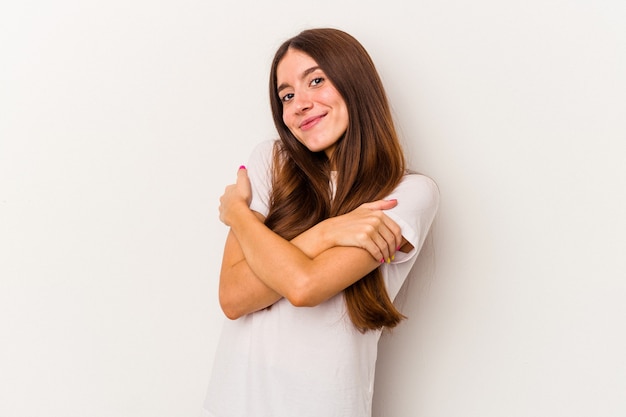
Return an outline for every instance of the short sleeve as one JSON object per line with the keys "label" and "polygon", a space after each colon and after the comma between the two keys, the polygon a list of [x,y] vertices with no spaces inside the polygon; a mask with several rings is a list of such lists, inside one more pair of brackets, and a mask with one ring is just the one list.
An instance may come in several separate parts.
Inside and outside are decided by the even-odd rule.
{"label": "short sleeve", "polygon": [[383,264],[381,268],[389,296],[393,300],[410,273],[419,253],[430,230],[439,206],[439,191],[434,181],[427,176],[415,174],[406,174],[396,189],[385,199],[398,199],[397,207],[384,212],[400,226],[403,236],[414,248],[408,253],[396,252],[394,261],[389,264]]}
{"label": "short sleeve", "polygon": [[271,182],[274,140],[267,140],[257,144],[251,153],[247,166],[248,176],[251,182],[252,194],[250,209],[259,213],[266,217],[269,211],[269,205],[271,186]]}
{"label": "short sleeve", "polygon": [[398,199],[397,207],[384,212],[401,227],[403,237],[415,248],[408,253],[396,252],[395,263],[403,262],[417,255],[428,233],[437,211],[439,203],[439,191],[437,186],[431,178],[418,174],[406,174],[396,189],[385,199]]}

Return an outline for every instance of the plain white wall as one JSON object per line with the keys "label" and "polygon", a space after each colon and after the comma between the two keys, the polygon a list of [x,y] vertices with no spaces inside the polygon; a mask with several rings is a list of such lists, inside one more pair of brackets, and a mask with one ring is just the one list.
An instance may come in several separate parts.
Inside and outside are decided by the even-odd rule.
{"label": "plain white wall", "polygon": [[226,229],[217,219],[218,198],[257,142],[274,136],[266,92],[270,58],[281,41],[310,26],[334,26],[354,34],[368,48],[383,77],[412,166],[432,176],[441,188],[442,202],[434,233],[415,276],[400,298],[409,320],[381,341],[375,404],[375,417],[526,416],[621,416],[626,414],[626,259],[626,153],[624,148],[626,104],[626,11],[622,1],[398,1],[240,2],[35,0],[0,4],[0,403],[0,416],[101,417],[172,417],[199,415],[222,318],[217,302],[217,276]]}

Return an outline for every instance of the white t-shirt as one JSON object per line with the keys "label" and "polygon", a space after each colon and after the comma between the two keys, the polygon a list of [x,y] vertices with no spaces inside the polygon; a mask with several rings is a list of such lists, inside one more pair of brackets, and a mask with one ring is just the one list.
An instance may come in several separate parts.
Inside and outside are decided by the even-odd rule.
{"label": "white t-shirt", "polygon": [[[249,314],[236,320],[225,320],[217,350],[203,412],[204,417],[370,417],[371,411],[377,346],[381,331],[372,331],[362,334],[353,327],[347,311],[342,292],[316,307],[295,307],[283,298],[268,309]],[[404,176],[403,180],[388,198],[397,198],[398,206],[384,212],[401,227],[403,236],[415,247],[409,254],[397,252],[394,261],[380,266],[391,300],[395,298],[415,261],[438,208],[439,194],[435,183],[425,175],[410,174]],[[272,148],[274,141],[265,141],[256,146],[247,166],[253,192],[250,208],[267,216],[271,181]]]}

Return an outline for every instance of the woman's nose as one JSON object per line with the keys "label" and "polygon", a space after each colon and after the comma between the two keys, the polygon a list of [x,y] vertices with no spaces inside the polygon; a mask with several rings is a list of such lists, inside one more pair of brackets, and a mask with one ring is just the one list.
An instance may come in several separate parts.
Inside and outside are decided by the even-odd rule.
{"label": "woman's nose", "polygon": [[296,94],[295,98],[296,102],[296,107],[297,111],[301,112],[309,110],[312,106],[312,101],[308,94],[306,93],[299,93],[301,94]]}

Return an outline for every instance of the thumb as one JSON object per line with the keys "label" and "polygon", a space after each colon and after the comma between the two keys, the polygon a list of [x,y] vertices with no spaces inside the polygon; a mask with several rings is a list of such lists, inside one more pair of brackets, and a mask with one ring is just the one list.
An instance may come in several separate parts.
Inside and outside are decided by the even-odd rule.
{"label": "thumb", "polygon": [[237,177],[238,181],[243,178],[246,178],[247,176],[247,169],[245,165],[241,165],[238,170],[237,175]]}

